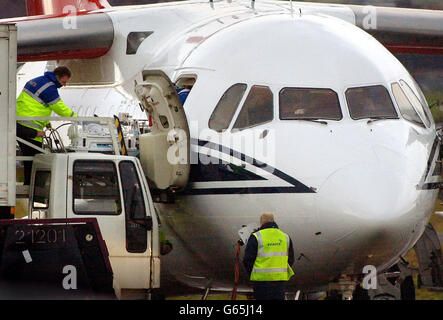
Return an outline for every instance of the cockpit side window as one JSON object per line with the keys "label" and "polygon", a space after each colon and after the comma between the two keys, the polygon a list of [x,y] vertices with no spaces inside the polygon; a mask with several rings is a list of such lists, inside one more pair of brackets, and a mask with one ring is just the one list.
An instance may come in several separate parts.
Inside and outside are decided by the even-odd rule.
{"label": "cockpit side window", "polygon": [[412,81],[414,87],[419,94],[420,101],[425,109],[430,107],[429,106],[427,100],[419,84],[411,77],[411,81]]}
{"label": "cockpit side window", "polygon": [[250,91],[248,95],[241,111],[233,127],[233,129],[241,130],[262,124],[273,120],[273,94],[269,87],[265,86],[253,86]]}
{"label": "cockpit side window", "polygon": [[432,125],[434,119],[427,100],[423,91],[418,83],[411,77],[412,82],[414,87],[419,94],[419,98],[424,110],[425,115],[426,117]]}
{"label": "cockpit side window", "polygon": [[423,103],[427,102],[423,99],[421,99],[425,101],[420,101],[420,100],[416,95],[409,85],[404,81],[400,79],[400,84],[404,92],[421,118],[424,123],[428,128],[430,126],[431,122],[425,110],[424,111],[424,107]]}
{"label": "cockpit side window", "polygon": [[239,83],[235,84],[228,89],[226,91],[221,98],[213,112],[209,120],[209,128],[214,130],[218,132],[222,132],[228,128],[231,121],[239,104],[243,97],[246,90],[247,86],[246,84]]}
{"label": "cockpit side window", "polygon": [[399,84],[398,83],[394,83],[393,82],[392,87],[393,94],[403,118],[420,126],[425,127],[425,126],[417,112],[411,103]]}
{"label": "cockpit side window", "polygon": [[342,120],[342,114],[339,101],[338,96],[333,90],[329,89],[290,88],[284,88],[280,91],[279,98],[280,119],[283,120],[310,119]]}
{"label": "cockpit side window", "polygon": [[384,86],[380,85],[373,86],[361,87],[348,89],[346,92],[346,97],[350,114],[352,119],[356,120],[368,118],[375,118],[398,119],[398,115],[396,111],[388,91]]}

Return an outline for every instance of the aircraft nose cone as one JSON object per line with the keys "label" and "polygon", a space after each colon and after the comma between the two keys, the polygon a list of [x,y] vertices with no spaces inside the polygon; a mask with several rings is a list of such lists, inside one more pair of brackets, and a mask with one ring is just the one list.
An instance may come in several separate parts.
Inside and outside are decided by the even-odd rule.
{"label": "aircraft nose cone", "polygon": [[400,222],[415,209],[416,193],[415,185],[409,181],[399,172],[392,171],[375,163],[361,163],[348,166],[334,172],[325,182],[318,191],[317,212],[320,225],[325,229],[329,230],[327,235],[330,240],[337,241],[358,230],[370,228],[390,227],[396,229],[402,226]]}
{"label": "aircraft nose cone", "polygon": [[408,180],[398,172],[392,171],[375,163],[362,163],[350,165],[339,170],[330,176],[318,191],[317,216],[323,237],[337,246],[339,258],[330,263],[331,270],[348,270],[351,266],[352,272],[361,273],[364,266],[371,265],[384,268],[395,262],[399,255],[406,250],[411,242],[411,231],[417,223],[417,203],[418,195],[415,184]]}

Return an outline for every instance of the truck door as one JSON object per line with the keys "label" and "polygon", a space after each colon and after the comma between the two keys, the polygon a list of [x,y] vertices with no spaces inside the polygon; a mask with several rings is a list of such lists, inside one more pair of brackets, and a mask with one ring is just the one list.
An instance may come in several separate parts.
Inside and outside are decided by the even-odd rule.
{"label": "truck door", "polygon": [[148,249],[147,234],[147,230],[151,228],[153,224],[149,225],[149,216],[147,216],[147,212],[141,184],[135,165],[132,161],[120,161],[119,166],[124,201],[125,219],[126,245],[127,251],[131,253],[143,253]]}
{"label": "truck door", "polygon": [[153,286],[151,274],[153,274],[156,264],[152,245],[153,233],[152,217],[150,214],[150,209],[148,196],[149,190],[144,190],[141,179],[142,179],[134,161],[119,161],[119,168],[120,178],[124,204],[125,222],[124,226],[125,238],[125,254],[126,258],[118,257],[110,257],[116,268],[114,272],[118,274],[120,288],[136,289],[147,288]]}
{"label": "truck door", "polygon": [[187,186],[190,170],[190,149],[189,128],[185,113],[182,104],[174,86],[166,74],[161,71],[144,71],[143,76],[144,82],[137,85],[135,89],[137,95],[143,107],[152,120],[151,132],[140,137],[140,159],[151,188],[162,190],[170,188],[179,188]]}
{"label": "truck door", "polygon": [[102,235],[107,247],[114,276],[114,286],[117,291],[121,289],[146,289],[152,287],[151,273],[157,263],[153,259],[154,251],[152,245],[152,221],[150,204],[148,194],[149,190],[145,190],[141,175],[141,170],[137,170],[138,159],[122,157],[97,156],[93,158],[87,154],[70,155],[71,160],[68,167],[69,174],[72,178],[68,180],[68,202],[73,205],[68,205],[68,218],[93,217],[97,219]]}

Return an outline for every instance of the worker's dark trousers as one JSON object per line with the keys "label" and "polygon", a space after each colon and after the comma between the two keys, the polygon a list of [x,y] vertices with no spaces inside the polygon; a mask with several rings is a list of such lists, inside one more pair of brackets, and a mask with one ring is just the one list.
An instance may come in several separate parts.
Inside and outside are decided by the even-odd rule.
{"label": "worker's dark trousers", "polygon": [[285,296],[285,292],[286,284],[284,281],[253,281],[254,297],[257,300],[284,300]]}
{"label": "worker's dark trousers", "polygon": [[[21,138],[41,148],[43,143],[33,140],[37,135],[37,131],[33,129],[17,124],[17,128],[16,135]],[[31,176],[32,168],[32,161],[24,161],[24,185],[30,185]],[[31,147],[19,142],[22,157],[23,156],[33,156],[39,153],[36,149],[31,148]]]}

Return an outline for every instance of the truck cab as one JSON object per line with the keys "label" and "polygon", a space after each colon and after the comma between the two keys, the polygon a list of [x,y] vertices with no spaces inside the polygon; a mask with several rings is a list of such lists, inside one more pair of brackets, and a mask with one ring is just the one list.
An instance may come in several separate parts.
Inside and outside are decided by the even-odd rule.
{"label": "truck cab", "polygon": [[59,219],[96,218],[108,251],[114,278],[113,283],[117,298],[136,298],[146,294],[147,290],[160,287],[160,270],[158,221],[153,204],[148,185],[139,161],[136,157],[88,153],[38,154],[34,159],[31,181],[28,212],[31,219]]}

